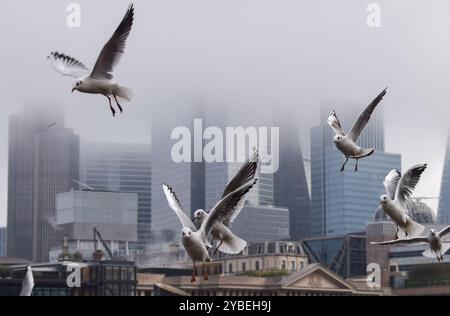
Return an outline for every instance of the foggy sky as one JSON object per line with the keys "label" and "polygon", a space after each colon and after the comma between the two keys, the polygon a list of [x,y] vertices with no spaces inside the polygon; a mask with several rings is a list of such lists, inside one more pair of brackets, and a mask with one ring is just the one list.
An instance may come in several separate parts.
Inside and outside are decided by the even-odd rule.
{"label": "foggy sky", "polygon": [[4,1],[0,2],[1,73],[0,78],[2,112],[0,118],[0,227],[6,224],[8,116],[20,112],[25,105],[57,105],[66,109],[66,125],[73,128],[84,140],[123,142],[150,142],[150,120],[160,111],[187,110],[200,99],[208,111],[226,107],[237,116],[254,120],[255,124],[275,113],[284,113],[297,121],[302,130],[318,124],[320,106],[350,103],[365,106],[385,87],[389,86],[389,92],[382,104],[385,117],[387,151],[402,153],[403,169],[424,161],[430,165],[416,191],[417,196],[437,196],[439,192],[450,109],[448,84],[450,77],[450,2],[444,0],[428,2],[417,0],[375,1],[382,6],[382,26],[379,30],[366,27],[366,5],[374,1],[348,0],[309,0],[136,0],[135,24],[128,42],[126,52],[115,72],[116,80],[134,90],[136,96],[132,104],[125,104],[125,114],[114,120],[104,97],[70,93],[73,79],[62,77],[49,66],[45,57],[54,50],[69,54],[92,67],[102,47],[112,34],[123,16],[130,1],[83,0],[78,2],[82,8],[82,27],[71,29],[66,26],[66,7],[71,1],[52,0],[30,1]]}

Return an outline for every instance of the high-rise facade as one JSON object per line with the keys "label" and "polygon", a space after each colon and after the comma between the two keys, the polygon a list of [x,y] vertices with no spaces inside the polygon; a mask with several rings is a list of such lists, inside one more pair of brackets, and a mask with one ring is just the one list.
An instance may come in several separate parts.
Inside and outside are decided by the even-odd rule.
{"label": "high-rise facade", "polygon": [[55,209],[55,194],[68,191],[76,186],[72,180],[78,178],[79,164],[79,137],[70,129],[64,127],[63,114],[56,111],[29,110],[25,113],[11,116],[9,122],[9,149],[8,172],[8,208],[7,255],[24,258],[37,262],[47,261],[49,250],[58,243],[57,231],[54,227]]}
{"label": "high-rise facade", "polygon": [[310,236],[310,196],[308,188],[307,178],[300,138],[300,132],[296,126],[289,122],[285,122],[280,125],[280,160],[278,172],[274,176],[274,205],[282,207],[286,207],[289,211],[289,229],[291,239],[298,240]]}
{"label": "high-rise facade", "polygon": [[[261,168],[257,173],[258,183],[248,195],[247,204],[242,214],[250,212],[252,208],[258,209],[259,212],[252,211],[254,215],[261,214],[268,214],[267,210],[273,208],[276,214],[288,215],[286,223],[289,227],[287,234],[281,227],[273,228],[282,231],[279,236],[296,240],[309,235],[309,222],[310,200],[306,172],[301,148],[300,131],[297,123],[287,119],[272,119],[262,125],[273,126],[278,129],[278,137],[271,131],[267,133],[267,139],[262,138],[262,134],[258,135],[260,139],[258,140],[260,153],[266,152],[279,161],[275,163],[279,168],[273,172],[263,173]],[[206,165],[206,205],[209,211],[222,196],[224,188],[236,174],[242,165],[242,162],[214,162]],[[225,153],[245,150],[244,156],[248,157],[251,148],[230,148],[230,142],[224,147]],[[261,238],[256,236],[269,236],[263,232],[268,225],[262,225],[259,229],[254,231],[254,238]],[[250,217],[242,215],[236,219],[236,223],[233,228],[240,227],[240,221],[248,222]],[[224,130],[228,127],[222,122],[227,121],[222,117],[221,125]],[[283,213],[278,210],[289,210]],[[280,154],[274,155],[275,150]],[[243,127],[247,126],[244,122]],[[216,126],[221,124],[212,124]]]}
{"label": "high-rise facade", "polygon": [[[180,239],[182,226],[175,214],[170,208],[163,191],[163,183],[171,186],[175,191],[186,214],[191,217],[196,209],[205,209],[205,164],[202,158],[195,160],[193,139],[199,140],[194,133],[194,119],[203,117],[202,112],[189,111],[184,115],[179,112],[176,118],[167,113],[159,113],[159,119],[155,118],[152,127],[152,195],[152,231],[159,244],[166,242]],[[175,146],[181,139],[187,144],[182,149]],[[188,161],[178,161],[179,155],[188,155]],[[177,133],[177,127],[190,134],[188,135],[181,135]],[[202,146],[202,138],[196,146]],[[165,120],[161,118],[166,114]]]}
{"label": "high-rise facade", "polygon": [[0,257],[2,257],[6,256],[6,243],[7,245],[6,238],[7,238],[6,231],[6,227],[0,227]]}
{"label": "high-rise facade", "polygon": [[248,242],[260,242],[286,240],[290,240],[289,231],[289,211],[287,208],[271,206],[262,206],[246,205],[236,220],[232,225],[232,232]]}
{"label": "high-rise facade", "polygon": [[136,193],[138,197],[137,228],[137,246],[143,250],[151,241],[151,148],[149,144],[113,143],[84,143],[81,148],[80,171],[80,181],[90,187],[96,190],[105,190],[126,193]]}
{"label": "high-rise facade", "polygon": [[[96,246],[103,251],[107,254],[107,249],[102,249],[103,243],[98,242],[96,245],[93,235],[95,229],[99,232],[107,245],[113,256],[126,256],[134,253],[131,244],[137,242],[137,224],[138,202],[138,194],[133,193],[82,190],[84,191],[72,191],[58,194],[56,197],[56,223],[62,234],[65,238],[65,245],[67,245],[69,254],[73,255],[77,253],[81,255],[83,259],[91,259]],[[53,262],[58,260],[62,251],[61,247],[55,247],[50,253],[50,261]]]}
{"label": "high-rise facade", "polygon": [[[354,161],[348,163],[344,172],[338,172],[343,161],[343,156],[335,147],[332,141],[335,134],[327,124],[328,111],[322,110],[320,125],[312,128],[311,133],[311,177],[312,181],[311,208],[311,236],[330,236],[343,235],[365,230],[366,225],[373,217],[373,211],[378,204],[380,195],[384,193],[383,181],[388,172],[393,169],[401,170],[401,156],[397,154],[386,153],[384,143],[383,111],[380,107],[372,116],[371,120],[363,131],[358,140],[358,144],[363,147],[375,148],[375,153],[371,156],[360,160],[358,173],[353,171]],[[336,109],[342,125],[345,130],[349,129],[360,113],[361,109],[349,108]]]}
{"label": "high-rise facade", "polygon": [[439,198],[438,217],[440,223],[445,224],[450,223],[450,133],[447,140],[447,146],[445,156],[444,167],[442,176],[440,194]]}

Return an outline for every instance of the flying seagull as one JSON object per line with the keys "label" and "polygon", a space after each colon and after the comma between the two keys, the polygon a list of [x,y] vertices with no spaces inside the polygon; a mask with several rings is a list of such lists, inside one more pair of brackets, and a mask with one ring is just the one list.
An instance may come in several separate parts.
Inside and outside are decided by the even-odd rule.
{"label": "flying seagull", "polygon": [[380,196],[380,203],[384,212],[390,217],[397,226],[397,233],[396,237],[398,240],[400,232],[404,233],[404,237],[410,237],[419,236],[425,228],[411,219],[406,208],[406,201],[411,197],[412,193],[420,179],[421,175],[427,169],[427,164],[421,164],[410,168],[407,172],[402,175],[399,171],[395,170],[390,171],[383,182],[387,194]]}
{"label": "flying seagull", "polygon": [[34,279],[32,270],[30,266],[28,266],[27,269],[25,277],[22,283],[22,288],[20,294],[20,296],[31,296],[34,286]]}
{"label": "flying seagull", "polygon": [[355,171],[358,171],[358,160],[369,156],[374,153],[375,149],[371,148],[362,148],[357,145],[356,142],[362,131],[369,121],[372,114],[376,107],[381,101],[386,94],[387,88],[376,97],[360,115],[348,134],[342,129],[340,122],[334,110],[330,114],[328,118],[328,123],[335,133],[334,139],[333,141],[338,150],[344,154],[346,160],[342,166],[340,172],[343,172],[349,159],[356,159]]}
{"label": "flying seagull", "polygon": [[57,122],[54,122],[50,124],[49,123],[48,128],[52,128],[52,127],[56,126]]}
{"label": "flying seagull", "polygon": [[110,108],[114,117],[117,111],[113,108],[111,98],[113,97],[120,112],[123,113],[123,109],[117,98],[130,101],[132,96],[131,90],[120,85],[112,80],[114,67],[118,64],[125,50],[126,42],[131,30],[134,18],[134,7],[131,3],[122,21],[111,38],[105,45],[100,53],[92,71],[89,70],[84,64],[72,57],[58,52],[53,52],[47,57],[55,70],[66,76],[72,77],[77,79],[72,89],[72,92],[77,91],[90,94],[100,94],[104,96],[108,99]]}
{"label": "flying seagull", "polygon": [[[214,253],[215,255],[219,249],[223,253],[232,254],[236,254],[241,252],[247,244],[247,242],[239,238],[232,233],[229,228],[231,224],[238,216],[244,206],[245,200],[243,200],[241,205],[236,209],[233,217],[226,221],[218,224],[211,232],[211,237],[219,243]],[[259,153],[255,151],[254,155],[244,164],[233,179],[226,187],[223,193],[222,198],[226,196],[231,192],[245,184],[254,181],[258,165]],[[201,225],[208,218],[209,214],[200,209],[194,213],[194,223]]]}
{"label": "flying seagull", "polygon": [[448,226],[442,230],[437,233],[435,229],[431,229],[427,237],[415,237],[403,239],[399,239],[390,241],[376,243],[371,241],[371,244],[376,245],[417,245],[428,244],[429,248],[425,250],[422,254],[424,256],[430,258],[436,257],[439,262],[444,261],[443,256],[450,248],[450,243],[443,243],[442,238],[450,232],[450,226]]}
{"label": "flying seagull", "polygon": [[183,226],[182,233],[182,243],[187,253],[193,261],[193,274],[191,280],[192,283],[196,282],[196,262],[202,262],[202,266],[204,281],[208,280],[208,275],[205,266],[205,262],[212,262],[206,247],[212,247],[208,240],[213,229],[219,224],[229,221],[233,218],[235,213],[243,203],[248,193],[256,183],[256,180],[238,188],[223,198],[215,205],[207,218],[198,230],[190,219],[186,214],[181,206],[179,201],[172,188],[166,185],[162,186],[170,207],[175,211]]}

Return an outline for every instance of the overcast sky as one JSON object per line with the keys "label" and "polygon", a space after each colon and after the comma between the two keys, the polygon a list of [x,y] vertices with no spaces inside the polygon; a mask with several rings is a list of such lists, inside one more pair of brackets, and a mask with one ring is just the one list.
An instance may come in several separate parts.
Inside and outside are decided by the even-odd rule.
{"label": "overcast sky", "polygon": [[280,111],[297,120],[303,130],[318,123],[319,106],[338,104],[361,104],[362,108],[387,85],[390,91],[382,104],[385,117],[387,151],[402,153],[404,168],[425,161],[430,164],[415,195],[437,196],[439,192],[450,109],[450,35],[450,2],[445,0],[426,1],[416,0],[377,1],[382,7],[381,29],[371,29],[366,26],[366,5],[374,1],[348,0],[339,1],[331,0],[135,0],[136,18],[124,57],[115,72],[117,80],[134,90],[136,97],[120,118],[112,119],[105,97],[70,93],[72,80],[58,75],[47,63],[46,56],[54,49],[73,56],[92,67],[102,46],[111,35],[125,13],[129,1],[84,0],[78,2],[81,6],[82,28],[66,27],[66,7],[71,1],[52,0],[30,1],[0,1],[1,76],[0,83],[2,109],[0,119],[0,226],[6,224],[8,116],[21,111],[24,105],[56,105],[66,109],[66,124],[84,139],[119,142],[150,142],[150,120],[160,111],[173,111],[195,105],[196,100],[201,100],[209,112],[224,106],[240,117],[247,116],[258,123],[259,117]]}

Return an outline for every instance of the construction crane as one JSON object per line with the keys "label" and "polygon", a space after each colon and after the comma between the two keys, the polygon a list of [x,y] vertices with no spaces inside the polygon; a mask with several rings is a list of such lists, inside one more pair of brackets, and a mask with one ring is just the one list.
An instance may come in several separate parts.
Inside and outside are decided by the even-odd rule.
{"label": "construction crane", "polygon": [[97,251],[98,251],[98,242],[97,238],[98,238],[107,252],[111,260],[113,259],[113,255],[110,249],[102,237],[100,233],[97,229],[96,227],[93,228],[94,242],[94,250]]}

